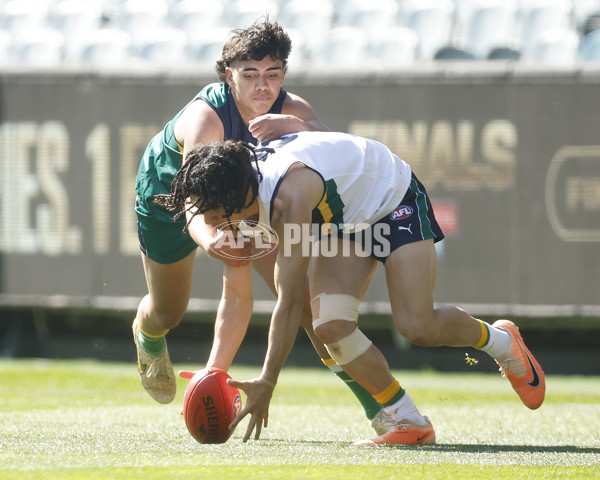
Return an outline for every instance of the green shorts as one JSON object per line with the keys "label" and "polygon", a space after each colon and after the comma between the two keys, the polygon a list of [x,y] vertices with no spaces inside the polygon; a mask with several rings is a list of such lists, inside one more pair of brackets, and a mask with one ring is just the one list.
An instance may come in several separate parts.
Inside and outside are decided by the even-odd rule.
{"label": "green shorts", "polygon": [[137,230],[140,247],[141,251],[149,258],[159,263],[166,264],[174,263],[186,257],[198,247],[198,246],[187,232],[182,232],[185,225],[185,220],[174,221],[169,222],[152,218],[143,213],[138,200],[136,200]]}
{"label": "green shorts", "polygon": [[136,200],[135,209],[137,216],[137,231],[141,251],[149,258],[159,263],[167,264],[176,262],[186,257],[198,247],[189,234],[183,232],[186,220],[183,218],[177,221],[173,221],[173,214],[153,202],[154,196],[158,194],[169,194],[171,183],[181,164],[181,155],[173,147],[168,148],[163,140],[163,131],[154,137],[146,149],[139,168],[136,180]]}

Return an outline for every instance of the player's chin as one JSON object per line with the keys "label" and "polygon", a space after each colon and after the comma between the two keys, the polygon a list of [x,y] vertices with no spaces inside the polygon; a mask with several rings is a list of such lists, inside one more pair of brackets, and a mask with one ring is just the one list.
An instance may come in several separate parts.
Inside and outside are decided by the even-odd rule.
{"label": "player's chin", "polygon": [[260,100],[256,100],[255,103],[254,108],[257,115],[262,115],[267,114],[273,105],[274,102],[270,99],[266,100],[262,99]]}

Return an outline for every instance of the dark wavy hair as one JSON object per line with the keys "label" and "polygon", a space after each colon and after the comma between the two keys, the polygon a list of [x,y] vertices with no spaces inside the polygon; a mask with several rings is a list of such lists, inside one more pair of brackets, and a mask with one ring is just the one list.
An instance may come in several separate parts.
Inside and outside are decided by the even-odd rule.
{"label": "dark wavy hair", "polygon": [[[226,140],[228,141],[201,144],[189,150],[185,162],[172,181],[170,194],[155,195],[154,202],[171,212],[177,212],[174,216],[174,220],[181,218],[188,209],[197,208],[189,219],[184,228],[185,232],[194,216],[223,206],[227,218],[252,204],[257,197],[259,182],[262,178],[257,161],[253,146],[241,141]],[[192,204],[186,205],[186,201],[191,195],[196,197]],[[248,191],[252,194],[248,200]]]}
{"label": "dark wavy hair", "polygon": [[283,64],[284,72],[287,66],[287,62],[291,49],[291,41],[289,37],[278,22],[272,24],[267,17],[262,21],[257,21],[251,26],[245,29],[237,29],[232,31],[232,35],[225,44],[222,51],[222,57],[216,62],[216,69],[220,82],[226,83],[226,68],[231,66],[234,61],[239,60],[243,61],[248,60],[260,61],[268,55],[274,60],[281,60]]}

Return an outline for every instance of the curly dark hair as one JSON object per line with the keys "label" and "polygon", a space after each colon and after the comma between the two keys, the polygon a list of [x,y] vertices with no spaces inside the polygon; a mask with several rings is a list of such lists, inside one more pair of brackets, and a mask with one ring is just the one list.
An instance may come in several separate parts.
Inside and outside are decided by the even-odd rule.
{"label": "curly dark hair", "polygon": [[220,82],[226,83],[226,68],[231,66],[232,63],[237,60],[251,60],[260,61],[268,55],[274,60],[282,60],[284,72],[287,66],[287,60],[291,50],[291,41],[289,36],[277,22],[271,23],[267,17],[262,21],[257,21],[251,26],[245,29],[237,29],[232,31],[232,35],[225,44],[222,51],[222,57],[216,62],[216,69]]}
{"label": "curly dark hair", "polygon": [[[186,211],[195,207],[197,208],[184,227],[185,232],[194,216],[223,206],[227,218],[252,204],[257,197],[259,182],[262,178],[253,146],[241,141],[226,140],[228,141],[197,145],[188,152],[185,162],[172,181],[170,194],[155,195],[153,201],[170,212],[177,212],[174,216],[175,221],[184,216]],[[186,206],[186,201],[191,195],[196,197],[193,203]],[[249,190],[252,196],[247,199]]]}

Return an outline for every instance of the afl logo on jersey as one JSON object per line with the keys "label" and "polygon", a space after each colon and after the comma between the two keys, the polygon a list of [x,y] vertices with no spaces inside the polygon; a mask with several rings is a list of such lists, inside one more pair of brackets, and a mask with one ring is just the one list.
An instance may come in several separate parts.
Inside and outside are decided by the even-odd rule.
{"label": "afl logo on jersey", "polygon": [[390,219],[394,221],[401,220],[405,219],[411,216],[413,212],[413,209],[409,206],[400,206],[394,210],[390,215]]}

